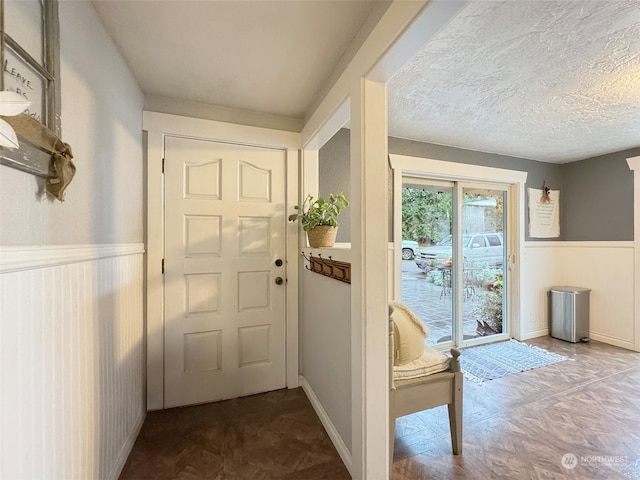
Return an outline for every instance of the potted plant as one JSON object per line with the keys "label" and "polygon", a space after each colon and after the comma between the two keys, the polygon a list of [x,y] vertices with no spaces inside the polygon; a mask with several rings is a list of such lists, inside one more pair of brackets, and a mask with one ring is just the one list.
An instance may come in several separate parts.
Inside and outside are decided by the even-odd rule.
{"label": "potted plant", "polygon": [[341,193],[336,195],[330,193],[327,201],[319,194],[317,198],[312,195],[308,195],[301,206],[294,206],[296,213],[289,215],[288,220],[293,222],[298,220],[307,234],[310,246],[315,248],[326,247],[330,247],[334,245],[338,226],[337,218],[343,207],[347,207],[349,203],[344,194]]}

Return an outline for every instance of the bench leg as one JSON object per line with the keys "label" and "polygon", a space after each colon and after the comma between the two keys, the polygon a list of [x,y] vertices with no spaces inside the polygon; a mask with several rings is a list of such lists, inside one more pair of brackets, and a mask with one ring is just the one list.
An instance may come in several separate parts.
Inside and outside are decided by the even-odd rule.
{"label": "bench leg", "polygon": [[463,413],[462,409],[463,401],[463,378],[461,373],[454,376],[453,393],[453,399],[452,403],[448,404],[448,408],[450,427],[451,440],[453,453],[457,455],[462,453],[462,435]]}
{"label": "bench leg", "polygon": [[389,423],[389,478],[392,477],[394,457],[395,428],[396,419],[390,414]]}

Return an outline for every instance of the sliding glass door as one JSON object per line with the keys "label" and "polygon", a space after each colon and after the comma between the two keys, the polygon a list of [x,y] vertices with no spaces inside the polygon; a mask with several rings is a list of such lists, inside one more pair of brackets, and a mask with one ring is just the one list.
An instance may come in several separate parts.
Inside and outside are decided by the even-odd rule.
{"label": "sliding glass door", "polygon": [[461,211],[461,224],[462,252],[463,258],[460,287],[462,291],[462,299],[469,307],[464,311],[463,320],[467,329],[476,329],[467,339],[475,339],[478,343],[488,337],[503,337],[507,332],[506,312],[508,285],[506,277],[507,253],[507,236],[506,208],[508,204],[508,190],[504,187],[478,184],[472,185],[459,183],[462,202]]}
{"label": "sliding glass door", "polygon": [[453,306],[452,272],[450,258],[452,257],[453,199],[454,184],[449,182],[430,182],[418,179],[409,179],[403,184],[402,201],[402,237],[404,241],[408,240],[417,242],[419,246],[415,253],[415,258],[403,261],[402,270],[402,301],[415,311],[429,325],[430,333],[426,343],[433,344],[452,341],[453,335]]}
{"label": "sliding glass door", "polygon": [[403,302],[410,306],[428,324],[430,331],[427,344],[447,346],[454,345],[462,346],[506,338],[508,333],[506,317],[508,296],[507,259],[507,228],[508,186],[477,183],[448,182],[406,176],[403,180],[402,205],[402,240],[417,242],[419,246],[415,252],[415,258],[403,260],[401,285]]}

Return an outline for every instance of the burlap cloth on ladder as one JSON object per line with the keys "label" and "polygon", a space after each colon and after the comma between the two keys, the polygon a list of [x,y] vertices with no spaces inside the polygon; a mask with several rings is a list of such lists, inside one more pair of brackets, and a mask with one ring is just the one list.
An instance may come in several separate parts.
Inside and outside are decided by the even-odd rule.
{"label": "burlap cloth on ladder", "polygon": [[45,151],[51,154],[51,160],[49,168],[49,174],[51,176],[47,179],[46,188],[47,193],[61,201],[64,201],[64,192],[75,175],[76,168],[72,160],[73,158],[71,146],[65,143],[49,129],[39,122],[28,115],[21,114],[17,116],[3,117],[14,129],[21,140],[23,139]]}

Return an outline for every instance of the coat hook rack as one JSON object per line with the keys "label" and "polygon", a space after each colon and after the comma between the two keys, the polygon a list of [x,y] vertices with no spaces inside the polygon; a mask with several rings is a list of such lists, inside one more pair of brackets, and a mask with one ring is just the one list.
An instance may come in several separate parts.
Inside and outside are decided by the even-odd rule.
{"label": "coat hook rack", "polygon": [[331,256],[327,258],[323,258],[321,254],[315,256],[311,252],[308,258],[303,251],[301,254],[309,264],[304,266],[307,270],[350,284],[351,282],[351,264],[343,261],[333,260]]}

